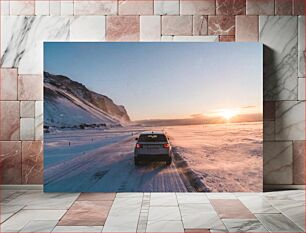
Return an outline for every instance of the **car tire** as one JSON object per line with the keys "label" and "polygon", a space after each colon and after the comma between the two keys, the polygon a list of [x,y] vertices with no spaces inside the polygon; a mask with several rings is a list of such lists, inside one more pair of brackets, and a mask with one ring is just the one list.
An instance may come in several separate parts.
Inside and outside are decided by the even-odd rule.
{"label": "car tire", "polygon": [[171,156],[168,160],[167,158],[166,164],[167,166],[171,165],[172,161],[172,160]]}
{"label": "car tire", "polygon": [[134,162],[135,166],[139,166],[140,165],[140,161],[136,159],[134,159]]}

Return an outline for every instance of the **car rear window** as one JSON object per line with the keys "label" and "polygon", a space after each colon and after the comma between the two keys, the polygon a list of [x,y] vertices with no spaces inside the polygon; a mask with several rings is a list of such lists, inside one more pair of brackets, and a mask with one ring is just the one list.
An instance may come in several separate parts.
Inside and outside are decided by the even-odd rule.
{"label": "car rear window", "polygon": [[140,142],[166,142],[167,140],[165,135],[161,134],[144,134],[140,135],[138,142],[139,141]]}

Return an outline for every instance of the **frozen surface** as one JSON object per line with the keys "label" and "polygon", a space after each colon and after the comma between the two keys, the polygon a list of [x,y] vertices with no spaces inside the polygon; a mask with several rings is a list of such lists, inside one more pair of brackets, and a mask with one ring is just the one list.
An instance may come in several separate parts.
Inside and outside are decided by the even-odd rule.
{"label": "frozen surface", "polygon": [[203,181],[210,191],[262,191],[262,123],[245,123],[243,124],[197,125],[189,126],[174,126],[161,128],[129,127],[107,129],[58,131],[50,134],[45,134],[45,191],[72,191],[95,192],[99,191],[110,192],[124,192],[128,191],[149,192],[153,191],[160,192],[180,192],[193,191],[190,186],[182,176],[174,163],[169,168],[161,163],[156,163],[135,167],[133,160],[133,152],[135,144],[134,137],[144,130],[165,130],[169,136],[172,147],[177,152],[186,160],[190,168],[201,176]]}
{"label": "frozen surface", "polygon": [[185,126],[167,127],[166,130],[170,137],[172,145],[188,163],[191,169],[201,174],[206,185],[211,191],[233,192],[244,191],[262,191],[262,176],[263,172],[262,145],[262,122],[258,123],[221,124]]}

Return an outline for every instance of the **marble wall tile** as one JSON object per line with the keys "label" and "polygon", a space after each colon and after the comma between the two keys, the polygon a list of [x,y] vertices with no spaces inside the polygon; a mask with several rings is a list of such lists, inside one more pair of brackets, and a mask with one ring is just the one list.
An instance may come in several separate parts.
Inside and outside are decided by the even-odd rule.
{"label": "marble wall tile", "polygon": [[1,22],[1,45],[2,67],[18,67],[18,74],[41,74],[42,72],[43,55],[42,51],[43,41],[64,41],[69,39],[69,25],[70,19],[69,17],[47,16],[25,17],[21,16],[4,16],[4,18]]}
{"label": "marble wall tile", "polygon": [[222,42],[235,42],[235,36],[233,35],[228,35],[230,36],[224,35],[220,35],[219,37],[219,41]]}
{"label": "marble wall tile", "polygon": [[298,77],[305,77],[305,58],[306,54],[305,49],[305,16],[299,16],[298,19]]}
{"label": "marble wall tile", "polygon": [[259,33],[258,16],[236,16],[236,41],[239,42],[256,42],[258,41]]}
{"label": "marble wall tile", "polygon": [[265,45],[264,50],[264,100],[297,100],[297,53],[298,48],[297,31],[297,16],[259,16],[259,41]]}
{"label": "marble wall tile", "polygon": [[298,78],[298,100],[306,100],[305,91],[306,87],[305,78]]}
{"label": "marble wall tile", "polygon": [[17,69],[1,69],[0,72],[0,100],[17,100]]}
{"label": "marble wall tile", "polygon": [[152,15],[153,13],[153,0],[118,0],[118,9],[119,15]]}
{"label": "marble wall tile", "polygon": [[106,40],[109,41],[137,41],[139,40],[140,28],[139,16],[107,16],[106,21]]}
{"label": "marble wall tile", "polygon": [[34,140],[35,136],[34,122],[34,118],[21,118],[20,121],[20,140]]}
{"label": "marble wall tile", "polygon": [[2,141],[19,140],[20,125],[19,108],[19,102],[17,101],[1,101],[0,108],[0,113],[1,111],[0,118],[0,129],[1,127],[0,134],[0,140]]}
{"label": "marble wall tile", "polygon": [[50,0],[50,15],[53,16],[60,16],[61,14],[61,1],[56,0],[58,1],[56,1]]}
{"label": "marble wall tile", "polygon": [[298,185],[305,184],[305,142],[304,140],[302,141],[293,141],[293,183]]}
{"label": "marble wall tile", "polygon": [[140,16],[140,40],[143,41],[160,41],[161,35],[161,17],[159,16]]}
{"label": "marble wall tile", "polygon": [[23,141],[22,144],[22,183],[25,184],[42,184],[43,182],[43,145],[42,141]]}
{"label": "marble wall tile", "polygon": [[280,101],[276,103],[276,119],[275,123],[276,140],[305,140],[305,102],[299,101]]}
{"label": "marble wall tile", "polygon": [[70,40],[73,41],[105,41],[105,16],[78,16],[71,19],[70,30]]}
{"label": "marble wall tile", "polygon": [[305,1],[303,0],[293,0],[293,15],[305,15]]}
{"label": "marble wall tile", "polygon": [[216,4],[215,0],[180,0],[180,14],[183,15],[215,15],[216,9]]}
{"label": "marble wall tile", "polygon": [[206,16],[195,15],[194,17],[193,15],[193,35],[198,36],[207,35],[208,33],[208,17]]}
{"label": "marble wall tile", "polygon": [[1,16],[9,15],[10,13],[10,1],[8,0],[2,0],[4,1],[0,1],[1,7]]}
{"label": "marble wall tile", "polygon": [[274,9],[275,5],[274,0],[246,0],[246,14],[249,15],[274,15]]}
{"label": "marble wall tile", "polygon": [[275,119],[275,110],[276,112],[275,105],[275,101],[264,101],[263,104],[263,114],[264,112],[263,116],[264,120],[270,120],[274,121]]}
{"label": "marble wall tile", "polygon": [[0,155],[1,167],[2,171],[1,172],[2,177],[1,182],[4,184],[21,184],[21,142],[19,141],[0,141]]}
{"label": "marble wall tile", "polygon": [[180,5],[179,0],[154,0],[154,14],[159,15],[179,15],[179,7]]}
{"label": "marble wall tile", "polygon": [[275,0],[275,15],[292,15],[292,0]]}
{"label": "marble wall tile", "polygon": [[264,141],[274,141],[275,139],[275,121],[270,121],[266,120],[268,121],[264,121],[263,126],[263,137]]}
{"label": "marble wall tile", "polygon": [[208,34],[211,35],[235,35],[235,16],[209,16],[208,19]]}
{"label": "marble wall tile", "polygon": [[284,142],[265,142],[263,147],[264,155],[264,184],[293,184],[293,174],[292,170],[293,166],[292,147],[292,141]]}
{"label": "marble wall tile", "polygon": [[35,120],[34,124],[35,128],[35,140],[43,140],[43,101],[36,101],[35,104]]}
{"label": "marble wall tile", "polygon": [[216,14],[219,15],[245,15],[246,13],[246,0],[216,0]]}
{"label": "marble wall tile", "polygon": [[117,13],[117,0],[113,0],[95,1],[89,1],[79,0],[75,0],[74,3],[74,15],[116,15]]}
{"label": "marble wall tile", "polygon": [[18,99],[21,100],[43,100],[43,80],[42,75],[19,75],[18,78]]}
{"label": "marble wall tile", "polygon": [[34,15],[35,11],[35,1],[33,0],[11,0],[10,3],[10,15]]}
{"label": "marble wall tile", "polygon": [[59,3],[61,3],[61,14],[62,16],[73,15],[74,13],[74,1],[72,0],[63,0]]}
{"label": "marble wall tile", "polygon": [[162,35],[168,35],[183,36],[192,35],[192,16],[162,16]]}
{"label": "marble wall tile", "polygon": [[161,39],[161,41],[166,42],[176,41],[185,42],[217,42],[219,41],[219,37],[217,36],[162,36]]}
{"label": "marble wall tile", "polygon": [[39,16],[40,15],[50,15],[50,2],[47,0],[36,0],[35,3],[35,15]]}
{"label": "marble wall tile", "polygon": [[20,117],[25,118],[34,118],[35,112],[35,101],[20,101]]}

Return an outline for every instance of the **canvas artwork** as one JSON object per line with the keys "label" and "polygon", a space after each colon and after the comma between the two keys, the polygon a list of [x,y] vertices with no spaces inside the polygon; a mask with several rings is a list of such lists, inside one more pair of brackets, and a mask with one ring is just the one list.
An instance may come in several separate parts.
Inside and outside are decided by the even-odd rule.
{"label": "canvas artwork", "polygon": [[44,42],[44,191],[49,192],[255,192],[262,191],[263,177],[263,111],[262,106],[263,46],[258,43],[235,43],[167,42],[151,43],[61,42]]}

